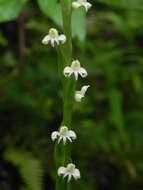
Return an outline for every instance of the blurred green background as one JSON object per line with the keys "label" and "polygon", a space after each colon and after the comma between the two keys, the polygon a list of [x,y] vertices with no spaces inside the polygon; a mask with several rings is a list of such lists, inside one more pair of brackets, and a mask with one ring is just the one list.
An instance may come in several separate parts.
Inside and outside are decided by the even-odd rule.
{"label": "blurred green background", "polygon": [[[143,87],[142,83],[143,73],[143,0],[91,0],[92,8],[88,13],[85,21],[85,14],[82,8],[73,12],[72,24],[73,28],[73,57],[79,59],[81,63],[89,72],[88,78],[78,81],[77,90],[84,84],[90,84],[91,86],[83,102],[79,104],[75,103],[73,118],[72,127],[78,135],[78,140],[73,144],[72,158],[81,171],[82,178],[78,181],[73,181],[71,189],[78,190],[143,190]],[[53,158],[54,144],[51,142],[50,135],[53,130],[57,130],[62,119],[62,92],[61,85],[58,74],[57,61],[57,55],[55,50],[49,46],[43,46],[41,43],[42,38],[47,34],[50,27],[57,27],[61,32],[61,24],[62,26],[60,7],[59,3],[55,0],[0,0],[0,123],[1,127],[0,136],[0,190],[53,190],[55,181],[55,164]]]}

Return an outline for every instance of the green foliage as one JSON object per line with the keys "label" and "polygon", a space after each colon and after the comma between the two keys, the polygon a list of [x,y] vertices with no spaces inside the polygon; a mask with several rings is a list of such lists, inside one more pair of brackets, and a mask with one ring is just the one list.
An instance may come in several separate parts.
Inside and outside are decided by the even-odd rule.
{"label": "green foliage", "polygon": [[[44,14],[45,14],[53,20],[57,25],[61,27],[62,25],[62,20],[61,7],[60,3],[59,3],[55,0],[50,1],[48,0],[38,0],[38,3],[40,8]],[[83,41],[85,37],[85,12],[81,9],[77,9],[79,10],[73,11],[72,16],[72,30],[73,36],[75,36],[79,38],[79,39]]]}
{"label": "green foliage", "polygon": [[120,130],[118,131],[122,133],[123,131],[122,132],[124,125],[123,116],[122,107],[122,103],[120,91],[117,91],[119,90],[113,88],[113,89],[110,90],[109,97],[110,109],[111,110],[110,117],[111,115],[111,120],[115,126]]}
{"label": "green foliage", "polygon": [[18,167],[21,175],[29,190],[41,190],[42,188],[43,169],[41,164],[40,160],[39,160],[35,158],[29,153],[26,152],[13,149],[6,151],[5,156],[6,160],[10,161],[12,164]]}
{"label": "green foliage", "polygon": [[[12,20],[18,17],[21,11],[23,10],[24,6],[28,0],[14,0],[10,1],[0,0],[0,22],[2,22]],[[43,13],[53,20],[60,28],[62,25],[62,19],[61,8],[60,3],[59,3],[55,0],[50,1],[48,0],[37,0],[39,7]],[[75,11],[73,11],[72,22],[72,24],[73,36],[78,38],[83,41],[85,37],[85,14],[83,10],[81,9]]]}
{"label": "green foliage", "polygon": [[62,26],[62,17],[61,6],[59,2],[56,1],[58,0],[51,0],[53,1],[46,0],[42,1],[44,0],[37,0],[39,6],[42,12],[52,19],[57,25]]}
{"label": "green foliage", "polygon": [[[90,0],[93,5],[91,11],[88,13],[86,22],[87,30],[87,39],[82,43],[77,40],[73,40],[73,58],[80,60],[82,66],[86,68],[89,74],[85,80],[79,80],[77,90],[83,85],[90,84],[90,87],[84,99],[80,104],[74,103],[74,111],[72,127],[78,135],[78,139],[74,142],[73,153],[73,159],[81,170],[82,178],[76,184],[76,188],[74,181],[72,189],[96,190],[107,189],[122,190],[120,189],[130,190],[143,189],[143,118],[143,59],[142,55],[143,39],[143,15],[141,9],[142,5],[137,9],[139,1],[122,1]],[[58,63],[56,51],[49,46],[45,46],[41,45],[41,40],[50,27],[56,27],[55,24],[61,25],[46,13],[42,14],[34,0],[25,7],[26,20],[25,18],[25,60],[23,64],[23,68],[19,71],[19,47],[17,29],[13,23],[5,23],[1,25],[0,44],[1,48],[0,55],[0,105],[1,127],[0,150],[7,149],[12,146],[18,158],[8,159],[14,165],[16,165],[19,172],[26,184],[28,184],[23,176],[20,165],[24,167],[26,159],[35,160],[32,155],[37,155],[42,165],[49,167],[44,176],[47,179],[44,185],[48,186],[48,190],[52,190],[55,179],[55,166],[53,163],[53,145],[50,138],[51,132],[57,129],[62,119],[62,97],[61,84],[59,79],[57,65]],[[74,29],[82,36],[83,31],[75,24]],[[74,19],[78,24],[81,20],[80,17],[76,16]],[[17,145],[21,149],[26,151],[17,151]],[[35,172],[36,176],[42,175]],[[27,153],[29,149],[32,154]],[[0,187],[4,184],[0,182]],[[28,174],[30,182],[31,177]],[[4,161],[1,160],[2,166]],[[7,184],[11,185],[8,180]],[[83,13],[83,9],[79,9]],[[29,161],[27,165],[31,165]],[[75,11],[75,14],[80,14]],[[83,16],[82,21],[84,23]]]}
{"label": "green foliage", "polygon": [[86,40],[85,39],[86,31],[85,24],[86,26],[85,19],[85,11],[81,8],[82,9],[75,10],[73,11],[72,18],[72,32],[73,36],[78,37],[78,39],[80,39],[82,41]]}
{"label": "green foliage", "polygon": [[27,1],[28,0],[0,0],[0,22],[8,21],[14,19],[19,15],[22,10],[24,6]]}
{"label": "green foliage", "polygon": [[135,9],[139,10],[143,10],[143,0],[119,0],[121,1],[113,0],[108,1],[110,0],[97,0],[97,1],[106,3],[107,4],[111,6],[113,6],[123,8],[137,10]]}
{"label": "green foliage", "polygon": [[7,40],[6,39],[0,31],[0,45],[5,46],[7,45]]}

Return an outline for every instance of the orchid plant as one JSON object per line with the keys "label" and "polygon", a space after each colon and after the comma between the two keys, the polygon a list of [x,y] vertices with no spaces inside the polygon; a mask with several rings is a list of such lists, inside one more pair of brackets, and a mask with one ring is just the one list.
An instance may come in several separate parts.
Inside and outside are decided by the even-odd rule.
{"label": "orchid plant", "polygon": [[54,28],[51,28],[46,36],[43,38],[42,43],[45,45],[51,44],[52,47],[55,47],[58,53],[58,62],[59,72],[63,90],[63,119],[61,125],[57,131],[52,132],[51,137],[52,141],[56,141],[54,154],[56,165],[57,172],[56,183],[56,190],[65,190],[69,189],[69,183],[72,178],[76,180],[81,178],[80,172],[72,162],[71,155],[71,144],[77,137],[76,133],[71,129],[71,122],[72,118],[73,106],[74,102],[81,102],[82,98],[84,97],[86,92],[90,85],[83,86],[80,91],[76,91],[76,83],[80,76],[83,78],[87,77],[87,72],[85,68],[81,67],[79,60],[73,60],[72,55],[72,40],[71,21],[72,9],[76,9],[80,7],[84,7],[86,13],[92,5],[86,0],[79,0],[72,2],[72,0],[60,0],[61,5],[62,9],[63,23],[63,34],[59,34],[58,30]]}

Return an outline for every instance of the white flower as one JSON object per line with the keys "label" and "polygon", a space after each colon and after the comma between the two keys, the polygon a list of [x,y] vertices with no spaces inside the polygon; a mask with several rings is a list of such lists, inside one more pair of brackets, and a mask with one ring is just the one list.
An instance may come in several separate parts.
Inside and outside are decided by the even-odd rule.
{"label": "white flower", "polygon": [[71,142],[76,139],[76,135],[74,131],[70,130],[67,130],[69,129],[65,126],[62,126],[59,131],[55,131],[51,134],[51,138],[54,142],[58,137],[58,142],[59,144],[62,139],[63,141],[64,145],[68,139],[70,142]]}
{"label": "white flower", "polygon": [[86,85],[82,87],[80,91],[76,91],[75,95],[75,99],[77,102],[81,102],[82,98],[84,97],[87,90],[90,86],[91,85]]}
{"label": "white flower", "polygon": [[76,9],[82,6],[85,8],[86,12],[87,12],[90,7],[91,9],[92,3],[91,5],[88,1],[87,3],[87,0],[77,0],[77,1],[72,3],[72,7],[75,9]]}
{"label": "white flower", "polygon": [[74,73],[76,81],[78,79],[78,75],[79,73],[82,78],[83,78],[87,76],[87,71],[83,68],[80,66],[80,62],[78,60],[74,60],[69,68],[69,66],[68,66],[64,68],[64,73],[65,77],[69,77]]}
{"label": "white flower", "polygon": [[58,174],[59,176],[64,175],[63,178],[64,176],[64,178],[68,176],[68,183],[70,181],[72,177],[75,179],[79,179],[80,177],[80,173],[79,169],[76,168],[74,164],[70,163],[66,166],[68,167],[63,167],[63,166],[58,169]]}
{"label": "white flower", "polygon": [[59,45],[60,41],[62,44],[66,42],[66,36],[62,34],[63,35],[59,35],[57,30],[53,28],[52,27],[49,31],[48,35],[45,36],[42,41],[43,44],[46,45],[50,42],[52,47],[54,47],[56,42],[57,45]]}

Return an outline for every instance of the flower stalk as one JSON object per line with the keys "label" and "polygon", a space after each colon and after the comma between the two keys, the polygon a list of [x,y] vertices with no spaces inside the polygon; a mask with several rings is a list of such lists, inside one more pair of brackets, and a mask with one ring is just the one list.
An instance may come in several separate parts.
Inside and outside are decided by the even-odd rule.
{"label": "flower stalk", "polygon": [[71,20],[71,15],[72,11],[71,0],[61,0],[62,11],[63,23],[63,31],[66,36],[67,40],[65,44],[61,48],[62,63],[61,63],[63,67],[62,66],[61,74],[63,85],[63,105],[64,103],[63,110],[63,121],[62,123],[70,128],[71,124],[72,114],[72,109],[74,100],[75,82],[74,78],[71,79],[73,80],[69,80],[65,79],[64,74],[63,76],[63,71],[65,67],[71,64],[72,58],[72,39]]}
{"label": "flower stalk", "polygon": [[77,137],[75,131],[71,130],[71,126],[73,107],[74,102],[81,102],[82,98],[84,98],[86,92],[90,85],[83,86],[80,91],[75,91],[75,84],[78,79],[78,76],[84,78],[88,75],[86,70],[81,66],[78,60],[72,60],[72,36],[71,23],[72,7],[77,8],[83,6],[87,12],[91,5],[87,0],[78,0],[72,3],[72,0],[60,0],[61,5],[62,9],[63,27],[63,34],[59,34],[55,28],[50,28],[48,35],[45,36],[42,41],[43,44],[46,45],[50,43],[52,47],[56,47],[58,54],[58,68],[61,81],[63,90],[63,118],[60,126],[58,130],[53,132],[51,136],[52,141],[56,141],[55,146],[54,159],[55,157],[57,175],[56,176],[56,190],[69,190],[69,183],[72,178],[76,180],[80,178],[80,172],[72,162],[71,155],[71,144]]}
{"label": "flower stalk", "polygon": [[[58,53],[59,62],[58,64],[60,77],[61,79],[63,91],[63,119],[61,125],[62,126],[68,126],[68,130],[69,129],[71,128],[71,124],[73,107],[75,92],[75,81],[74,77],[70,79],[65,78],[64,74],[63,76],[63,71],[65,67],[71,64],[72,58],[72,40],[71,21],[71,13],[72,11],[71,0],[61,0],[62,11],[63,25],[63,32],[66,36],[66,40],[65,44],[57,47]],[[66,143],[66,146],[65,144],[56,142],[55,148],[55,152],[56,170],[58,171],[59,166],[64,166],[71,162],[71,147],[70,143]],[[57,172],[56,182],[56,190],[67,190],[69,187],[69,185],[65,179],[64,180],[60,177],[59,177]]]}

